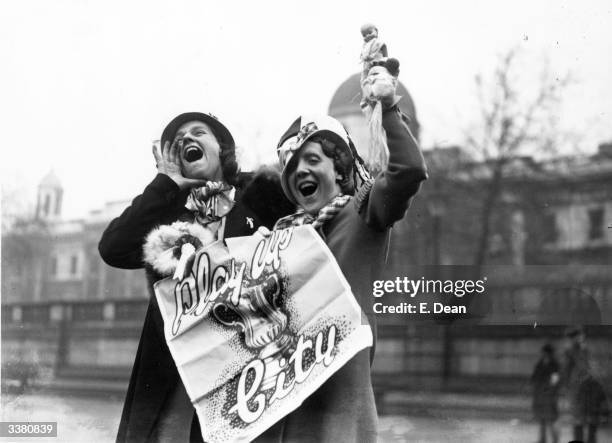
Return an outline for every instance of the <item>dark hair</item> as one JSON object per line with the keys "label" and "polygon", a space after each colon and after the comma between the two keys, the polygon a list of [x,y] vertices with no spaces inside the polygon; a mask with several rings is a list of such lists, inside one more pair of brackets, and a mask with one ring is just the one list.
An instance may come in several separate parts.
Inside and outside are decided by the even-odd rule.
{"label": "dark hair", "polygon": [[353,172],[352,157],[350,153],[339,147],[334,143],[322,137],[316,136],[309,140],[320,144],[323,152],[325,155],[333,160],[334,169],[341,177],[337,181],[343,194],[348,195],[353,195],[355,190],[355,186],[353,178]]}
{"label": "dark hair", "polygon": [[[235,145],[227,143],[221,139],[212,127],[211,130],[220,147],[219,154],[219,158],[224,180],[227,184],[234,185],[238,184],[239,170],[235,150]],[[209,127],[211,126],[207,123]]]}
{"label": "dark hair", "polygon": [[234,146],[228,144],[223,142],[219,142],[220,147],[219,156],[222,172],[225,182],[231,185],[236,185],[238,182],[239,170]]}

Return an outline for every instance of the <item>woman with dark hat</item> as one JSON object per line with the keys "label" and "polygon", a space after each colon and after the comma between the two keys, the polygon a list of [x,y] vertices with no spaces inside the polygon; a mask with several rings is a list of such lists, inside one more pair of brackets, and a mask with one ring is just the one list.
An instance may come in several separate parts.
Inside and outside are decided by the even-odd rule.
{"label": "woman with dark hat", "polygon": [[153,149],[158,173],[154,179],[123,213],[109,224],[99,243],[99,251],[106,264],[123,269],[146,268],[151,296],[133,368],[117,437],[117,442],[182,441],[201,441],[201,434],[197,417],[180,378],[164,338],[163,323],[152,287],[162,276],[144,262],[143,245],[148,234],[159,225],[167,225],[180,220],[204,226],[216,239],[251,235],[261,226],[271,227],[279,216],[289,213],[293,207],[283,196],[274,173],[269,171],[254,178],[238,172],[234,140],[228,129],[215,116],[198,112],[189,112],[178,115],[165,128],[161,137],[161,152]]}

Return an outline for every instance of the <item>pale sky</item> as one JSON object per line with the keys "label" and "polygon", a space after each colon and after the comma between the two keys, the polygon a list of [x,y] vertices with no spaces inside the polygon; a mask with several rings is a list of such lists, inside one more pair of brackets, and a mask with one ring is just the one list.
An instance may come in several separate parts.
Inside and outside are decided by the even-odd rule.
{"label": "pale sky", "polygon": [[601,141],[612,140],[612,2],[608,0],[538,1],[351,1],[163,1],[22,0],[2,3],[0,14],[0,121],[2,125],[2,184],[4,191],[19,195],[23,205],[34,204],[35,189],[41,178],[53,169],[64,185],[64,216],[79,217],[109,201],[135,197],[156,174],[150,146],[173,115],[194,109],[214,113],[228,126],[242,149],[245,166],[275,159],[274,147],[285,128],[302,112],[325,113],[336,87],[358,69],[362,42],[359,29],[364,22],[375,22],[392,55],[401,61],[400,79],[412,94],[422,128],[422,145],[427,148],[437,144],[462,144],[465,130],[476,117],[473,75],[491,73],[499,54],[518,44],[525,50],[525,75],[537,76],[541,60],[549,57],[554,73],[572,72],[577,82],[566,92],[560,114],[563,127],[581,134],[580,149],[593,152]]}

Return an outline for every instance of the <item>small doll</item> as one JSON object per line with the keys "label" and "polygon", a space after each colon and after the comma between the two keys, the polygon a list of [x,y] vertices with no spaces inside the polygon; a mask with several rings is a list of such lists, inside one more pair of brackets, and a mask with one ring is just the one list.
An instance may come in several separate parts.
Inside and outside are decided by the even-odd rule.
{"label": "small doll", "polygon": [[363,82],[374,62],[384,60],[387,56],[387,48],[385,43],[378,39],[378,30],[373,24],[370,23],[362,25],[361,32],[364,42],[360,59],[363,65],[361,80]]}

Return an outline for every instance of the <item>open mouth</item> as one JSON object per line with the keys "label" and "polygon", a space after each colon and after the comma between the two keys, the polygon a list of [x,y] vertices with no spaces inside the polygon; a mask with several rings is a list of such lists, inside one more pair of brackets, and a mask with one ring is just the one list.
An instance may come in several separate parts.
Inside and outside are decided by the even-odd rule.
{"label": "open mouth", "polygon": [[184,160],[189,163],[194,162],[202,158],[203,156],[203,152],[199,146],[194,145],[190,145],[185,148],[184,147],[183,156]]}
{"label": "open mouth", "polygon": [[317,183],[308,181],[309,182],[304,182],[299,185],[298,187],[298,191],[305,197],[307,197],[315,193],[318,187]]}

